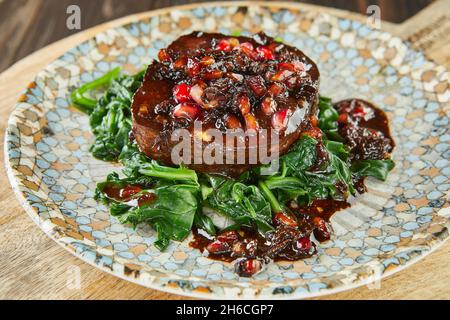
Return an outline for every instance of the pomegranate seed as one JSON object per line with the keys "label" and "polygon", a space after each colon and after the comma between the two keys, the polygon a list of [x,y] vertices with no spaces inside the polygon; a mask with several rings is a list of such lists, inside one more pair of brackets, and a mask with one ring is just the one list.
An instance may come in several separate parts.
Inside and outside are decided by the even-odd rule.
{"label": "pomegranate seed", "polygon": [[295,65],[292,63],[282,62],[277,65],[277,66],[279,70],[284,70],[295,71],[296,69]]}
{"label": "pomegranate seed", "polygon": [[257,54],[254,50],[254,45],[249,42],[243,42],[245,43],[241,43],[240,47],[242,51],[242,52],[252,59],[255,60],[257,59]]}
{"label": "pomegranate seed", "polygon": [[193,103],[182,103],[178,105],[174,109],[173,113],[173,117],[178,118],[182,118],[190,120],[195,120],[199,115],[201,111],[199,106]]}
{"label": "pomegranate seed", "polygon": [[122,189],[121,189],[119,193],[119,197],[122,199],[128,199],[134,195],[142,191],[142,188],[138,186],[131,185],[127,185],[129,186],[126,186]]}
{"label": "pomegranate seed", "polygon": [[269,96],[264,98],[261,104],[261,110],[262,110],[264,114],[269,115],[273,114],[276,110],[276,107],[277,105],[275,101],[272,97]]}
{"label": "pomegranate seed", "polygon": [[241,94],[238,99],[239,107],[240,110],[243,116],[249,113],[251,108],[250,101],[247,95],[245,94]]}
{"label": "pomegranate seed", "polygon": [[259,57],[264,60],[274,60],[275,58],[275,56],[271,49],[266,46],[260,46],[256,48],[256,51]]}
{"label": "pomegranate seed", "polygon": [[190,100],[190,98],[191,86],[188,85],[184,83],[180,83],[174,87],[173,92],[175,99],[178,102],[186,102]]}
{"label": "pomegranate seed", "polygon": [[281,94],[284,90],[285,89],[282,84],[278,83],[274,83],[269,87],[268,92],[273,96],[277,96]]}
{"label": "pomegranate seed", "polygon": [[330,233],[328,229],[327,224],[324,219],[320,217],[316,217],[312,220],[316,228],[314,230],[314,235],[317,240],[321,242],[326,241],[330,239]]}
{"label": "pomegranate seed", "polygon": [[307,237],[301,237],[296,241],[295,246],[297,250],[302,252],[309,253],[312,247],[312,243],[310,239]]}
{"label": "pomegranate seed", "polygon": [[217,241],[212,242],[206,246],[206,250],[211,254],[220,254],[230,252],[230,247],[228,243],[215,240]]}
{"label": "pomegranate seed", "polygon": [[232,51],[231,50],[232,48],[229,40],[226,39],[222,39],[216,44],[215,49],[216,50],[226,52]]}
{"label": "pomegranate seed", "polygon": [[242,82],[244,78],[244,76],[240,74],[236,73],[227,73],[226,76],[236,82]]}
{"label": "pomegranate seed", "polygon": [[363,107],[359,105],[357,106],[356,106],[352,112],[352,116],[357,117],[364,117],[366,115],[366,111],[365,111],[364,107]]}
{"label": "pomegranate seed", "polygon": [[291,76],[293,77],[288,78],[286,82],[285,80],[285,85],[290,89],[291,89],[295,88],[299,80],[300,79],[296,76]]}
{"label": "pomegranate seed", "polygon": [[201,70],[201,64],[191,59],[188,59],[187,66],[187,73],[192,77],[193,77],[199,74]]}
{"label": "pomegranate seed", "polygon": [[239,276],[246,277],[251,277],[262,269],[262,265],[261,261],[254,259],[246,259],[237,263],[236,268],[237,273]]}
{"label": "pomegranate seed", "polygon": [[223,232],[217,236],[217,240],[221,242],[225,242],[230,243],[234,242],[238,240],[238,234],[236,231],[232,230],[228,230]]}
{"label": "pomegranate seed", "polygon": [[220,78],[223,76],[223,72],[219,70],[214,70],[206,72],[203,74],[203,78],[207,80],[219,79]]}
{"label": "pomegranate seed", "polygon": [[175,69],[181,69],[185,67],[188,61],[186,57],[182,57],[178,59],[173,63],[174,70]]}
{"label": "pomegranate seed", "polygon": [[279,132],[280,132],[286,129],[291,111],[288,109],[282,109],[273,114],[271,123],[272,127],[273,128]]}
{"label": "pomegranate seed", "polygon": [[346,113],[343,113],[339,114],[337,121],[340,123],[347,123],[348,119],[348,117]]}
{"label": "pomegranate seed", "polygon": [[272,81],[281,82],[285,81],[285,80],[293,74],[293,72],[289,70],[279,70],[272,76],[270,80]]}
{"label": "pomegranate seed", "polygon": [[303,63],[298,61],[295,61],[291,63],[286,62],[282,62],[277,65],[279,70],[287,70],[295,72],[303,71],[305,68],[304,64]]}
{"label": "pomegranate seed", "polygon": [[241,122],[239,120],[236,116],[229,114],[227,117],[226,122],[228,130],[229,129],[237,129],[242,128]]}
{"label": "pomegranate seed", "polygon": [[165,49],[160,49],[162,50],[159,50],[158,54],[158,58],[160,62],[169,62],[171,61],[171,57],[170,56]]}
{"label": "pomegranate seed", "polygon": [[209,56],[206,56],[201,59],[200,63],[206,66],[210,65],[214,63],[215,63],[215,59],[213,57]]}
{"label": "pomegranate seed", "polygon": [[255,94],[256,95],[261,97],[261,96],[265,95],[265,94],[267,91],[264,80],[260,75],[256,75],[258,76],[252,76],[246,79],[246,83]]}
{"label": "pomegranate seed", "polygon": [[275,225],[284,225],[292,227],[297,227],[297,221],[292,217],[282,212],[278,212],[273,219]]}
{"label": "pomegranate seed", "polygon": [[244,42],[240,44],[240,46],[242,50],[246,50],[253,51],[254,49],[254,47],[252,43],[248,42]]}
{"label": "pomegranate seed", "polygon": [[244,116],[246,127],[247,130],[257,130],[258,128],[258,123],[256,119],[253,115],[249,113]]}

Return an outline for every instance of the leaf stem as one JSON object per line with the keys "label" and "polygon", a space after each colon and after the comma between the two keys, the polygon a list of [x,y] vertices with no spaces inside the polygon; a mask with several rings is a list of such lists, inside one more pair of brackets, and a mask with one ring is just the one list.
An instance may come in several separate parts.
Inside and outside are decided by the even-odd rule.
{"label": "leaf stem", "polygon": [[271,206],[273,212],[277,213],[282,211],[282,208],[275,196],[267,186],[264,181],[260,180],[258,183],[259,187],[261,190],[266,199],[268,200]]}

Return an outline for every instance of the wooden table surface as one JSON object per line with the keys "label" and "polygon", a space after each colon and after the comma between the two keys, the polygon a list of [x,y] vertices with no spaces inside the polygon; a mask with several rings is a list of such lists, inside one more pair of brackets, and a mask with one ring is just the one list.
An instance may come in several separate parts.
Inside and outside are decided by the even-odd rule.
{"label": "wooden table surface", "polygon": [[[68,253],[49,238],[32,222],[13,195],[4,168],[4,157],[3,152],[1,157],[0,182],[3,186],[4,191],[0,193],[0,299],[182,299],[182,297],[141,287],[100,271]],[[322,297],[319,299],[450,299],[450,242],[448,241],[438,249],[414,265],[383,280],[379,288],[371,289],[365,286],[348,291]],[[102,31],[108,28],[130,21],[134,17],[126,17],[75,34],[40,50],[27,57],[14,65],[0,75],[0,147],[3,151],[5,129],[8,116],[20,93],[33,78],[37,72],[68,49]],[[448,15],[450,0],[439,0],[424,9],[417,15],[400,24],[382,22],[382,28],[412,42],[415,47],[424,50],[428,57],[450,68],[450,20]],[[25,21],[29,13],[36,9],[35,4],[45,7],[50,0],[25,2],[20,0],[8,1],[0,1],[0,50],[2,54],[0,70],[27,52],[27,48],[20,45],[20,38],[25,39],[31,44],[33,39],[26,35],[26,31],[31,29],[33,18],[22,23],[28,24],[27,28],[16,27],[17,32],[12,33],[13,26],[4,29],[4,8],[14,8],[17,3],[24,3],[23,7],[15,7],[18,13]],[[113,6],[115,0],[103,2],[103,18],[115,16],[115,9],[121,12],[127,12]],[[316,8],[341,16],[360,20],[365,18],[354,13],[328,8]],[[81,277],[81,288],[73,289],[69,284],[73,270],[79,270]],[[410,5],[411,11],[418,7],[430,1],[417,1],[416,6]],[[142,7],[132,0],[133,5],[130,10],[137,10]],[[3,51],[5,43],[12,41],[8,50]],[[341,3],[345,1],[319,1],[323,3]],[[353,1],[362,7],[367,1]],[[4,39],[5,34],[4,30],[9,32],[9,39]],[[41,43],[33,44],[38,46],[48,40],[41,38]],[[59,1],[63,3],[78,3],[75,1]],[[154,1],[157,7],[163,1]],[[105,3],[109,3],[109,9],[104,9]],[[58,38],[63,34],[56,30]],[[87,5],[88,1],[77,1]],[[95,16],[96,11],[88,13]],[[54,29],[43,31],[51,33]],[[147,2],[147,8],[152,6]]]}
{"label": "wooden table surface", "polygon": [[[0,73],[18,60],[50,43],[74,34],[78,30],[69,30],[66,26],[66,9],[69,5],[76,4],[81,8],[81,26],[82,30],[117,18],[136,13],[157,9],[163,7],[189,3],[202,2],[197,0],[107,0],[0,0],[0,51],[2,55],[0,59]],[[303,0],[302,2],[325,6],[331,6],[365,14],[368,4],[376,4],[380,6],[382,20],[399,23],[410,17],[428,5],[432,0],[321,0]]]}

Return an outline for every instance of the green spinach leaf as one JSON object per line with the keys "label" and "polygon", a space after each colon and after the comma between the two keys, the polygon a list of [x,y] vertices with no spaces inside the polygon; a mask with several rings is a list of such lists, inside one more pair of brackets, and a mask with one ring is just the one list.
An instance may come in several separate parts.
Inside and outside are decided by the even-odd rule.
{"label": "green spinach leaf", "polygon": [[384,160],[365,160],[359,161],[355,163],[350,167],[353,173],[363,177],[367,176],[371,176],[383,181],[385,181],[387,177],[389,172],[395,167],[394,161],[390,159]]}

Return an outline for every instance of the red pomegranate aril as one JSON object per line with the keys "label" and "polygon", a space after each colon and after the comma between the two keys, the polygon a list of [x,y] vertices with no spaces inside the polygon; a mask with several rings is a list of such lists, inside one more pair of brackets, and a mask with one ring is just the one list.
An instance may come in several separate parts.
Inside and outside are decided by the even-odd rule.
{"label": "red pomegranate aril", "polygon": [[215,63],[215,59],[213,57],[209,56],[206,56],[201,59],[200,63],[206,66],[208,66],[214,63]]}
{"label": "red pomegranate aril", "polygon": [[253,51],[254,49],[254,47],[252,43],[248,42],[244,42],[240,44],[241,49],[244,50]]}
{"label": "red pomegranate aril", "polygon": [[262,267],[262,262],[256,259],[244,259],[246,260],[239,261],[236,266],[236,270],[239,276],[246,277],[250,277],[261,271]]}
{"label": "red pomegranate aril", "polygon": [[366,111],[365,111],[364,107],[357,105],[354,109],[351,113],[352,113],[352,116],[357,117],[364,117],[366,115]]}
{"label": "red pomegranate aril", "polygon": [[286,129],[288,123],[288,119],[290,114],[290,110],[288,109],[282,109],[273,114],[271,122],[272,128],[280,132]]}
{"label": "red pomegranate aril", "polygon": [[284,70],[295,71],[296,69],[295,65],[292,63],[282,62],[277,65],[277,66],[279,70]]}
{"label": "red pomegranate aril", "polygon": [[251,114],[246,114],[244,117],[247,131],[248,130],[257,130],[258,128],[258,123],[254,115]]}
{"label": "red pomegranate aril", "polygon": [[269,96],[264,98],[261,104],[261,110],[262,110],[264,114],[269,115],[273,114],[276,110],[277,104],[273,98]]}
{"label": "red pomegranate aril", "polygon": [[288,62],[282,62],[278,64],[278,69],[281,70],[287,70],[295,72],[303,71],[305,67],[303,63],[299,61],[295,61],[290,63]]}
{"label": "red pomegranate aril", "polygon": [[233,243],[234,242],[238,240],[239,236],[237,232],[238,231],[232,230],[227,230],[229,231],[225,231],[218,235],[217,236],[217,240],[221,242]]}
{"label": "red pomegranate aril", "polygon": [[272,50],[266,46],[260,46],[256,48],[256,51],[259,57],[264,60],[274,60],[275,58],[275,56]]}
{"label": "red pomegranate aril", "polygon": [[274,83],[269,87],[268,91],[271,95],[276,97],[277,96],[281,94],[285,89],[282,84],[278,83]]}
{"label": "red pomegranate aril", "polygon": [[326,241],[330,239],[330,232],[324,219],[320,217],[316,217],[312,220],[316,228],[314,230],[314,235],[317,240],[321,242]]}
{"label": "red pomegranate aril", "polygon": [[179,83],[181,84],[176,85],[173,90],[174,97],[177,102],[186,102],[190,100],[190,98],[191,86],[188,85],[184,83]]}
{"label": "red pomegranate aril", "polygon": [[242,52],[249,57],[254,60],[256,60],[258,56],[257,57],[257,53],[254,50],[254,45],[249,42],[243,42],[245,43],[241,43],[240,46]]}
{"label": "red pomegranate aril", "polygon": [[215,49],[216,50],[226,52],[228,52],[232,50],[232,47],[229,40],[225,39],[222,39],[216,44]]}
{"label": "red pomegranate aril", "polygon": [[289,70],[279,70],[271,77],[271,81],[283,82],[284,81],[288,78],[293,74],[293,72]]}
{"label": "red pomegranate aril", "polygon": [[290,89],[292,89],[296,87],[298,83],[299,79],[297,76],[292,76],[285,81],[285,85]]}
{"label": "red pomegranate aril", "polygon": [[230,252],[230,247],[228,243],[216,240],[216,241],[210,243],[206,246],[206,250],[211,254],[221,254]]}
{"label": "red pomegranate aril", "polygon": [[238,98],[239,108],[241,112],[244,116],[249,113],[251,108],[250,101],[247,95],[245,94],[243,94]]}
{"label": "red pomegranate aril", "polygon": [[207,80],[219,79],[220,78],[223,76],[223,72],[219,70],[211,70],[213,71],[208,71],[203,74],[203,78]]}
{"label": "red pomegranate aril", "polygon": [[347,123],[348,119],[348,115],[346,113],[343,113],[339,114],[337,121],[340,123]]}
{"label": "red pomegranate aril", "polygon": [[255,76],[253,76],[246,79],[246,82],[249,87],[254,93],[256,95],[261,97],[262,96],[267,92],[267,88],[266,88],[264,79],[259,75]]}
{"label": "red pomegranate aril", "polygon": [[173,64],[174,69],[181,69],[185,67],[188,61],[189,60],[185,57],[180,57],[182,58],[178,58]]}
{"label": "red pomegranate aril", "polygon": [[129,186],[126,186],[122,189],[121,189],[119,193],[119,197],[122,199],[128,199],[138,193],[142,191],[142,188],[138,186],[131,185],[127,185]]}
{"label": "red pomegranate aril", "polygon": [[188,59],[187,66],[187,72],[189,76],[193,77],[199,74],[201,70],[202,67],[201,64],[191,59]]}
{"label": "red pomegranate aril", "polygon": [[227,116],[226,120],[227,128],[230,129],[237,129],[242,128],[242,125],[239,119],[235,116],[230,114],[230,115]]}
{"label": "red pomegranate aril", "polygon": [[240,74],[236,73],[227,73],[226,76],[231,79],[235,82],[242,82],[244,78],[244,76]]}
{"label": "red pomegranate aril", "polygon": [[193,103],[182,103],[178,105],[174,108],[173,115],[176,118],[182,118],[190,120],[195,120],[199,115],[201,111],[199,106]]}
{"label": "red pomegranate aril", "polygon": [[295,244],[295,249],[302,252],[309,253],[312,247],[312,243],[309,237],[302,237],[298,239]]}
{"label": "red pomegranate aril", "polygon": [[277,212],[273,219],[274,224],[278,226],[279,225],[284,225],[292,227],[294,227],[294,228],[298,226],[297,221],[295,221],[295,219],[282,212]]}
{"label": "red pomegranate aril", "polygon": [[171,57],[170,56],[165,49],[160,49],[162,50],[159,50],[158,54],[158,58],[160,62],[169,62],[171,61]]}
{"label": "red pomegranate aril", "polygon": [[380,136],[380,132],[374,129],[370,128],[368,128],[368,130],[373,137],[378,137]]}

